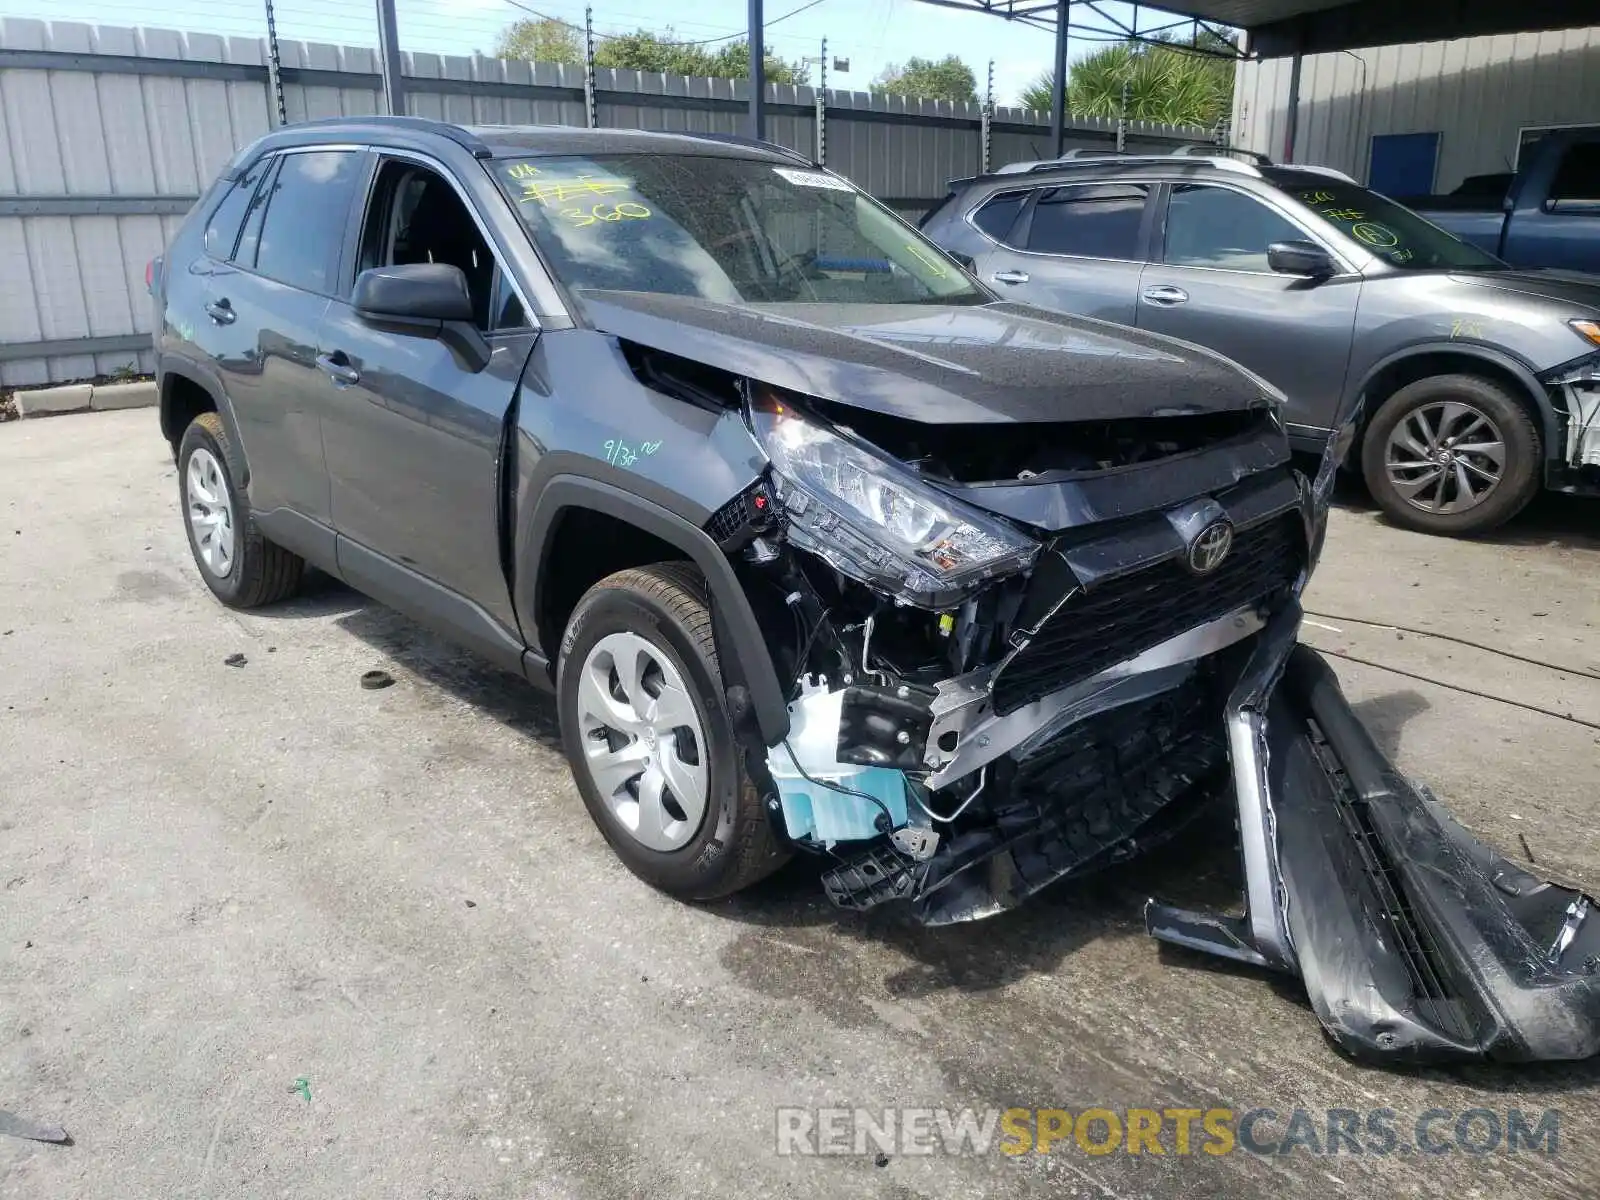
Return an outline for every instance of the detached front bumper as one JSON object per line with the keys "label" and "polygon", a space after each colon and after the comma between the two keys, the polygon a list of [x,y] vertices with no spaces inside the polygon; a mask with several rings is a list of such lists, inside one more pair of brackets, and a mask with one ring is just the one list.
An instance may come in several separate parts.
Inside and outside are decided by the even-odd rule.
{"label": "detached front bumper", "polygon": [[1356,1057],[1417,1062],[1484,1059],[1515,1061],[1581,1059],[1600,1052],[1600,925],[1592,898],[1535,877],[1471,838],[1438,803],[1407,781],[1378,748],[1349,706],[1331,669],[1317,653],[1294,642],[1299,612],[1287,611],[1264,632],[1227,713],[1246,880],[1246,915],[1230,917],[1182,911],[1151,901],[1146,910],[1148,931],[1158,939],[1300,974],[1319,1019],[1335,1042]]}

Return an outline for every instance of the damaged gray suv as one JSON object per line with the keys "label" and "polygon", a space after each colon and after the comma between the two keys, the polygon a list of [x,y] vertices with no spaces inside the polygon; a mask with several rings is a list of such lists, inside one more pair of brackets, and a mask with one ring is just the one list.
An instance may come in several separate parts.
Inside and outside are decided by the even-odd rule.
{"label": "damaged gray suv", "polygon": [[1325,1027],[1351,1053],[1406,1058],[1577,1058],[1600,1048],[1600,938],[1587,897],[1533,878],[1473,841],[1373,746],[1320,657],[1296,643],[1300,596],[1322,544],[1338,444],[1311,479],[1292,466],[1277,393],[1221,356],[1161,336],[1002,302],[907,225],[847,182],[778,147],[679,135],[559,129],[471,129],[412,119],[362,118],[284,128],[242,151],[189,217],[154,273],[162,428],[178,459],[179,499],[201,578],[223,602],[241,608],[284,599],[313,564],[553,692],[582,800],[613,849],[636,874],[674,896],[700,901],[742,889],[796,854],[816,856],[828,898],[849,911],[889,904],[928,924],[969,920],[1009,909],[1052,882],[1119,863],[1224,798],[1236,807],[1245,892],[1233,914],[1148,906],[1149,931],[1167,942],[1301,975]]}

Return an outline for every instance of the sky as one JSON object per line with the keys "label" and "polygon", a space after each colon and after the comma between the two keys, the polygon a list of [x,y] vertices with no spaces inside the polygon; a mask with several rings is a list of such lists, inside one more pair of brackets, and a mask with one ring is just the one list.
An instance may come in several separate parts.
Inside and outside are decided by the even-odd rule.
{"label": "sky", "polygon": [[[776,21],[805,0],[765,0],[768,51],[787,59],[819,56],[821,39],[827,37],[829,58],[849,58],[848,74],[829,69],[829,86],[865,90],[886,66],[915,56],[938,59],[954,52],[972,67],[982,95],[988,62],[994,60],[996,103],[1010,104],[1051,65],[1053,38],[1051,31],[974,12],[953,11],[916,0],[823,0],[785,20]],[[533,16],[528,9],[582,25],[585,0],[397,0],[399,37],[403,49],[453,54],[492,53],[497,33],[509,23]],[[246,36],[264,35],[264,0],[0,0],[0,14],[118,25],[140,25]],[[702,39],[744,30],[748,0],[593,0],[596,33],[673,29],[681,39]],[[377,42],[373,0],[274,0],[278,37],[369,46]],[[1098,7],[1124,24],[1132,23],[1134,5],[1105,2]],[[1172,19],[1141,4],[1138,28],[1151,29]],[[1079,4],[1072,23],[1110,28],[1105,21]],[[1073,59],[1096,48],[1095,39],[1075,37],[1068,51]]]}

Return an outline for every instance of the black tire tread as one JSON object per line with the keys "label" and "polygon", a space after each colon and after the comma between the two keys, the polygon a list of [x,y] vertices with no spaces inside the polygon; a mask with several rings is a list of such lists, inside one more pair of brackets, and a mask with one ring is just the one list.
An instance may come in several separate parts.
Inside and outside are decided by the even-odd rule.
{"label": "black tire tread", "polygon": [[[1473,537],[1488,533],[1516,516],[1538,493],[1542,485],[1543,435],[1531,412],[1509,387],[1484,375],[1457,372],[1420,379],[1392,393],[1372,417],[1361,453],[1362,470],[1371,496],[1389,518],[1405,528],[1445,536]],[[1424,389],[1443,389],[1454,386],[1469,394],[1480,391],[1491,393],[1499,402],[1496,421],[1512,422],[1530,447],[1527,463],[1515,465],[1525,469],[1521,480],[1502,479],[1501,494],[1490,497],[1481,507],[1470,511],[1471,521],[1458,521],[1417,510],[1390,492],[1383,460],[1384,446],[1391,415],[1412,407],[1413,396]],[[1509,447],[1511,430],[1501,429],[1502,437]],[[1385,428],[1384,437],[1373,436],[1380,425]],[[1514,467],[1508,462],[1508,475]]]}

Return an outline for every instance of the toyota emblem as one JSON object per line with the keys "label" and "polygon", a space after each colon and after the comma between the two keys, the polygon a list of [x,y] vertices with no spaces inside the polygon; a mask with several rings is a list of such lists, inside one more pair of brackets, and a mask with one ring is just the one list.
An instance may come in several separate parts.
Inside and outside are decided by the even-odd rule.
{"label": "toyota emblem", "polygon": [[1193,539],[1188,548],[1188,567],[1196,574],[1207,574],[1219,567],[1226,559],[1231,551],[1234,539],[1234,527],[1228,520],[1222,519],[1209,524]]}

